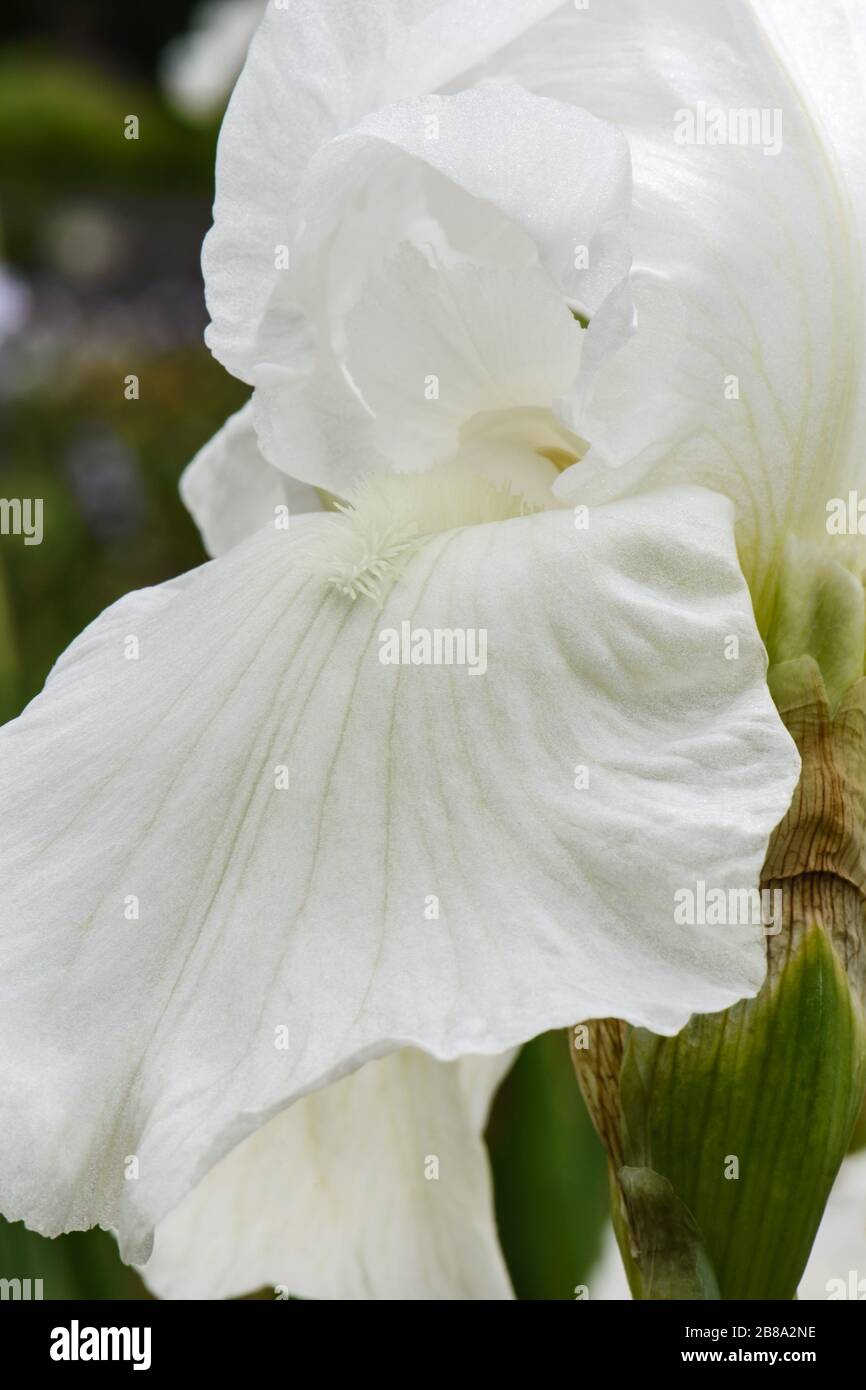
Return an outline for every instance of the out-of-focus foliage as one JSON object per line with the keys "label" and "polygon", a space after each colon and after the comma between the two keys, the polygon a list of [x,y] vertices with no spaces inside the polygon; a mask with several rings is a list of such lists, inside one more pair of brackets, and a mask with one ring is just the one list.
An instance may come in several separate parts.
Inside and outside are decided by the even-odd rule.
{"label": "out-of-focus foliage", "polygon": [[45,538],[41,546],[25,546],[21,537],[0,538],[12,635],[19,665],[17,696],[19,706],[38,692],[53,661],[75,635],[105,607],[130,590],[160,582],[206,559],[194,526],[181,504],[176,490],[180,472],[197,448],[243,400],[244,390],[202,350],[186,348],[138,365],[141,395],[137,401],[124,399],[124,370],[108,365],[93,370],[69,392],[60,379],[21,400],[2,423],[3,461],[0,470],[2,496],[43,498]]}
{"label": "out-of-focus foliage", "polygon": [[149,1297],[136,1272],[120,1262],[114,1238],[104,1230],[70,1234],[54,1240],[45,1240],[26,1230],[21,1223],[0,1223],[0,1278],[31,1279],[31,1289],[35,1290],[37,1280],[42,1280],[42,1297],[47,1300],[81,1299],[110,1300],[142,1299]]}
{"label": "out-of-focus foliage", "polygon": [[574,1300],[576,1287],[586,1284],[600,1247],[608,1209],[607,1161],[576,1084],[565,1032],[546,1034],[525,1046],[496,1099],[488,1132],[495,1184],[497,1217],[501,1241],[517,1296],[522,1299]]}
{"label": "out-of-focus foliage", "polygon": [[[180,189],[211,195],[217,126],[199,127],[183,120],[160,101],[155,90],[119,80],[101,70],[97,75],[82,63],[36,49],[8,49],[0,53],[0,164],[4,182],[14,180],[20,187],[55,192],[83,186],[109,188],[115,191],[149,188],[162,194]],[[128,115],[138,116],[139,139],[125,139],[124,120]]]}

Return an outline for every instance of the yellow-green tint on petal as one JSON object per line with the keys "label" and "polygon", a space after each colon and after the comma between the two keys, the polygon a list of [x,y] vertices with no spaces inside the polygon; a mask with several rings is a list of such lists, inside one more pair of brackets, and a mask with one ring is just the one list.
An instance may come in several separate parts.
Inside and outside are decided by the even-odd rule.
{"label": "yellow-green tint on petal", "polygon": [[329,516],[304,549],[303,564],[341,594],[353,600],[362,595],[379,602],[385,589],[397,579],[407,561],[431,536],[463,527],[507,520],[538,513],[542,508],[529,502],[507,482],[497,485],[481,474],[466,471],[458,464],[445,464],[423,473],[375,474],[364,480],[348,505],[337,504],[337,516]]}
{"label": "yellow-green tint on petal", "polygon": [[835,710],[844,693],[864,674],[864,654],[866,650],[866,604],[864,600],[863,573],[866,557],[852,543],[845,546],[790,538],[786,545],[780,571],[773,615],[766,638],[771,667],[805,656],[813,657],[821,671],[831,711]]}
{"label": "yellow-green tint on petal", "polygon": [[578,460],[578,455],[570,452],[565,448],[549,447],[542,447],[536,450],[539,456],[544,458],[551,462],[558,471],[562,472]]}

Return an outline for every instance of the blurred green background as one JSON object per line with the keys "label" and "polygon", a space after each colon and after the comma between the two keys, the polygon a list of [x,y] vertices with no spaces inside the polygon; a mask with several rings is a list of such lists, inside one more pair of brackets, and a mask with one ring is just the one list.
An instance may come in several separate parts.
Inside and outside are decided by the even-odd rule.
{"label": "blurred green background", "polygon": [[[5,0],[0,30],[0,496],[44,499],[44,541],[27,547],[20,536],[0,536],[0,721],[13,717],[39,689],[59,652],[107,605],[131,589],[158,583],[203,561],[205,552],[176,492],[179,475],[194,453],[244,400],[248,392],[211,359],[201,340],[206,318],[199,266],[200,243],[209,223],[216,135],[234,64],[226,45],[193,61],[187,98],[178,79],[166,89],[166,46],[190,28],[191,3],[42,5]],[[496,1100],[489,1131],[500,1233],[519,1298],[571,1299],[596,1258],[607,1204],[603,1154],[579,1098],[563,1034],[547,1036],[526,1047]],[[48,1241],[0,1220],[0,1278],[42,1278],[45,1298],[135,1299],[148,1296],[134,1272],[121,1265],[111,1235],[93,1231]],[[235,0],[235,47],[242,39],[256,0]],[[140,380],[139,400],[126,400],[123,379],[133,372]],[[124,139],[124,118],[132,113],[139,119],[139,140]]]}

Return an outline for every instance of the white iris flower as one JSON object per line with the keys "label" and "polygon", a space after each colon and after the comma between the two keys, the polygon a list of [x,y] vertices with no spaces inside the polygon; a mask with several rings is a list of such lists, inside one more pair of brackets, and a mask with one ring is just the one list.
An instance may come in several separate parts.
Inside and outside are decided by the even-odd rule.
{"label": "white iris flower", "polygon": [[[767,692],[762,641],[787,536],[820,534],[826,499],[862,481],[862,257],[857,237],[866,177],[843,104],[860,100],[854,42],[828,47],[820,35],[846,21],[841,3],[794,15],[781,3],[608,0],[587,10],[546,0],[304,0],[266,13],[229,106],[218,155],[215,223],[204,252],[212,350],[254,395],[189,467],[183,492],[216,559],[195,572],[114,604],[60,658],[42,695],[0,735],[3,775],[0,1195],[4,1212],[48,1234],[98,1223],[117,1228],[125,1258],[142,1263],[156,1292],[220,1298],[268,1283],[310,1297],[507,1297],[481,1131],[511,1049],[546,1029],[611,1015],[667,1034],[760,989],[765,961],[761,926],[683,927],[674,922],[675,895],[701,881],[723,891],[756,886],[770,833],[789,805],[800,762]],[[782,148],[763,142],[699,143],[713,108],[782,111]],[[389,633],[399,634],[397,665],[381,660]]]}

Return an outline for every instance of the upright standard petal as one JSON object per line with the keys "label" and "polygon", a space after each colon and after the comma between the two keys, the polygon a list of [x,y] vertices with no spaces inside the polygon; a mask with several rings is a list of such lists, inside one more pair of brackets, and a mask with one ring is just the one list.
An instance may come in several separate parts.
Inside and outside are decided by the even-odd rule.
{"label": "upright standard petal", "polygon": [[158,1227],[153,1255],[141,1273],[152,1290],[162,1298],[221,1299],[270,1286],[280,1299],[290,1295],[327,1300],[506,1299],[513,1295],[496,1233],[488,1159],[481,1135],[491,1098],[513,1056],[467,1058],[447,1064],[407,1048],[377,1061],[283,1111],[224,1158]]}
{"label": "upright standard petal", "polygon": [[[442,393],[440,408],[428,410],[420,443],[394,462],[430,396],[427,387],[452,371],[455,346],[469,385],[483,369],[508,368],[499,393],[492,381],[478,399],[524,390],[531,376],[538,403],[550,408],[555,395],[570,388],[579,358],[580,327],[565,305],[593,313],[627,274],[630,255],[627,236],[630,178],[627,146],[616,128],[563,104],[531,96],[515,85],[398,104],[377,113],[323,147],[311,161],[296,197],[304,219],[291,250],[291,264],[275,282],[260,324],[257,359],[248,373],[255,387],[254,420],[262,450],[273,465],[319,486],[338,491],[354,475],[378,467],[410,468],[446,406],[454,413],[468,391]],[[407,377],[398,355],[412,338],[412,358],[418,367],[412,407],[383,415],[371,364],[359,358],[358,344],[378,330],[390,335],[380,376]],[[415,283],[406,286],[406,247],[416,250]],[[538,296],[537,322],[531,323],[530,290]],[[498,275],[496,299],[483,290]],[[436,324],[418,319],[433,308]]]}
{"label": "upright standard petal", "polygon": [[461,0],[295,0],[285,9],[268,4],[222,126],[217,158],[214,226],[204,245],[204,265],[211,324],[207,338],[213,352],[233,373],[248,381],[255,362],[262,360],[263,319],[281,273],[275,268],[275,248],[291,240],[297,216],[297,185],[316,149],[380,107],[435,90],[555,9],[557,0],[474,0],[470,7]]}
{"label": "upright standard petal", "polygon": [[[610,358],[611,380],[599,378],[600,402],[583,424],[586,438],[603,433],[605,453],[595,452],[559,485],[572,500],[597,500],[642,485],[686,479],[727,492],[739,506],[741,552],[763,627],[772,603],[776,562],[786,533],[823,533],[827,499],[863,484],[864,316],[862,247],[856,202],[845,189],[846,167],[858,183],[863,159],[863,21],[853,28],[854,5],[798,6],[772,0],[719,0],[711,5],[682,0],[610,0],[582,11],[567,3],[523,39],[459,81],[458,86],[494,77],[520,81],[532,91],[578,105],[622,126],[630,142],[635,183],[635,207],[631,233],[636,265],[669,280],[686,320],[680,340],[669,332],[670,307],[660,301],[661,327],[654,327],[646,307],[650,347]],[[669,351],[669,379],[679,381],[680,409],[657,392],[658,374],[645,375],[648,352]],[[827,88],[809,79],[823,68],[839,77]]]}
{"label": "upright standard petal", "polygon": [[[550,505],[553,482],[582,446],[553,415],[554,400],[571,388],[580,367],[583,330],[570,313],[550,276],[535,264],[518,275],[503,267],[479,265],[464,259],[444,263],[405,243],[371,280],[345,324],[345,360],[355,391],[343,380],[321,380],[314,391],[300,388],[296,373],[272,371],[255,392],[253,408],[262,443],[271,459],[279,459],[337,495],[347,496],[366,474],[376,470],[415,471],[455,459],[501,483],[507,481],[532,502]],[[321,447],[296,448],[299,436],[307,445],[318,430]]]}
{"label": "upright standard petal", "polygon": [[[432,486],[425,475],[383,478],[350,516],[311,519],[301,538],[268,528],[166,591],[108,610],[58,664],[43,694],[0,733],[4,786],[0,848],[0,1208],[47,1234],[97,1223],[117,1227],[126,1259],[146,1261],[153,1229],[227,1152],[301,1096],[396,1048],[415,1047],[439,1059],[502,1052],[537,1033],[587,1016],[616,1016],[667,1034],[758,989],[765,967],[759,926],[679,926],[676,897],[700,879],[723,892],[756,884],[770,831],[789,805],[799,761],[766,691],[764,656],[735,552],[730,504],[706,491],[681,489],[595,509],[580,530],[567,510],[420,535],[383,527]],[[433,490],[447,511],[460,485],[446,479]]]}
{"label": "upright standard petal", "polygon": [[[373,114],[320,150],[311,162],[297,196],[305,220],[298,237],[298,253],[302,258],[321,247],[340,225],[358,215],[355,209],[384,174],[398,175],[407,186],[414,171],[433,180],[428,199],[445,227],[455,214],[454,201],[457,194],[486,206],[522,233],[564,294],[595,310],[627,273],[630,257],[626,228],[630,207],[631,185],[628,147],[617,127],[565,103],[530,95],[515,83],[400,103]],[[474,215],[489,238],[492,228],[481,219],[483,210],[470,206],[468,220]]]}

